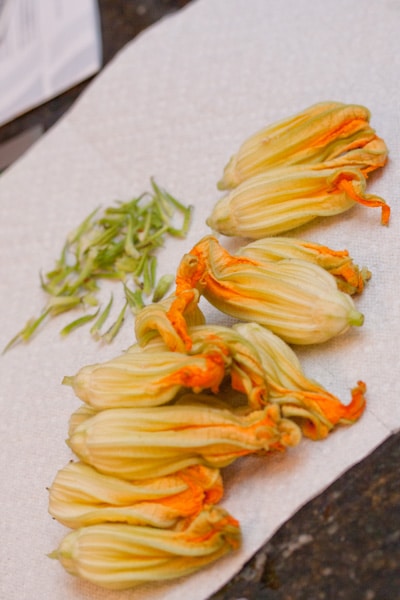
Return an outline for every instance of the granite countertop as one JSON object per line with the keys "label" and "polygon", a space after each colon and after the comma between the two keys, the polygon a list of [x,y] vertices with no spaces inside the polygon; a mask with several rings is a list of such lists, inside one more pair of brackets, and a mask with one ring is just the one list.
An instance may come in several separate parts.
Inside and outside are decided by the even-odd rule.
{"label": "granite countertop", "polygon": [[[400,452],[400,433],[391,437],[371,455],[332,484],[327,490],[304,507],[277,532],[228,585],[212,596],[212,600],[323,600],[395,600],[400,597],[400,480],[399,476]],[[145,28],[165,15],[184,7],[191,0],[99,0],[103,39],[104,65],[115,55],[118,50]],[[40,107],[24,115],[0,129],[0,143],[35,125],[48,129],[64,114],[87,85],[87,81]]]}
{"label": "granite countertop", "polygon": [[400,599],[400,490],[399,475],[400,453],[400,434],[391,437],[371,455],[336,481],[323,493],[310,502],[280,528],[270,541],[263,546],[247,565],[228,585],[212,596],[212,600],[391,600]]}

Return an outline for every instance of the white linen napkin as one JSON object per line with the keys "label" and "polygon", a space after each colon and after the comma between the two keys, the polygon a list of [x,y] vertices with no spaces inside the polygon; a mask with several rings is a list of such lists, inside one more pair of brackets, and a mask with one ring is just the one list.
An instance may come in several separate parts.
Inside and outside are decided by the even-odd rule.
{"label": "white linen napkin", "polygon": [[[265,459],[247,458],[226,470],[226,494],[222,504],[242,523],[243,548],[203,571],[181,581],[120,592],[109,592],[71,577],[45,555],[56,547],[67,530],[47,515],[47,489],[57,472],[72,456],[65,443],[69,416],[79,404],[70,389],[61,385],[62,376],[75,373],[81,366],[115,356],[134,341],[132,328],[126,326],[111,346],[100,347],[81,329],[62,340],[57,332],[71,319],[67,314],[51,321],[28,345],[19,345],[0,357],[0,454],[1,518],[0,575],[2,597],[8,600],[50,599],[55,600],[171,600],[185,597],[195,600],[204,600],[233,576],[250,557],[293,513],[400,427],[400,411],[397,363],[400,334],[400,310],[398,272],[400,231],[398,201],[400,185],[399,27],[400,9],[398,2],[366,3],[361,0],[286,0],[285,4],[267,0],[196,0],[178,13],[157,23],[130,43],[92,83],[70,112],[0,178],[0,293],[1,311],[0,344],[2,348],[29,317],[39,313],[44,301],[37,274],[51,269],[67,234],[95,207],[130,198],[148,188],[150,176],[187,204],[195,205],[194,221],[187,239],[167,244],[160,256],[160,272],[175,269],[183,253],[209,232],[204,220],[220,195],[215,186],[227,161],[247,135],[323,99],[363,104],[372,111],[372,125],[388,144],[391,159],[382,171],[370,178],[369,190],[385,198],[393,209],[389,227],[380,226],[380,209],[355,208],[343,215],[306,228],[303,236],[339,249],[347,248],[358,264],[367,266],[374,275],[356,304],[365,315],[364,326],[324,345],[298,351],[306,372],[346,401],[357,379],[366,381],[368,407],[360,422],[350,428],[340,428],[322,443],[304,442],[284,454]],[[206,316],[214,322],[224,323],[224,318],[206,306]]]}

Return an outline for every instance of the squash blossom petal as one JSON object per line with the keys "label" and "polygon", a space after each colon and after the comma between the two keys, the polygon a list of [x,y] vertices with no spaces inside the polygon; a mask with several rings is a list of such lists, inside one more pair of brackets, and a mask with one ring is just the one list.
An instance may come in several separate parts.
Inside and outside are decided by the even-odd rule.
{"label": "squash blossom petal", "polygon": [[281,450],[288,446],[295,445],[300,441],[301,431],[292,421],[281,418],[279,407],[274,404],[244,415],[236,414],[230,410],[215,408],[201,403],[166,406],[156,408],[120,408],[103,410],[83,420],[74,428],[70,427],[67,443],[80,459],[103,473],[126,479],[144,479],[164,476],[194,465],[202,465],[214,468],[220,468],[228,465],[241,456],[254,453],[265,453],[272,450]]}
{"label": "squash blossom petal", "polygon": [[382,198],[366,193],[366,180],[361,171],[354,168],[335,168],[318,170],[310,167],[290,167],[266,171],[248,179],[217,201],[207,222],[211,229],[227,236],[239,236],[256,239],[279,235],[310,222],[319,217],[327,217],[343,213],[357,204],[373,207],[380,207],[382,211],[382,224],[388,224],[390,215],[390,208]]}
{"label": "squash blossom petal", "polygon": [[257,240],[246,245],[237,251],[237,256],[244,256],[262,263],[273,261],[279,261],[283,259],[299,259],[308,261],[318,265],[333,275],[340,290],[352,295],[363,291],[365,283],[371,278],[371,273],[364,267],[360,269],[353,261],[347,250],[334,250],[324,245],[296,238],[282,237],[275,236]]}
{"label": "squash blossom petal", "polygon": [[51,558],[58,559],[67,572],[101,587],[118,590],[127,589],[142,583],[168,580],[191,574],[239,547],[241,538],[238,522],[220,507],[211,507],[203,511],[182,530],[159,529],[155,527],[105,523],[81,528],[73,531],[65,536],[56,550],[50,554]]}
{"label": "squash blossom petal", "polygon": [[[167,346],[174,351],[185,351],[185,345],[182,339],[177,332],[177,328],[173,326],[167,315],[170,308],[173,303],[182,302],[172,295],[162,301],[145,306],[136,316],[135,321],[135,332],[136,338],[139,344],[144,345],[154,336],[161,335]],[[200,325],[205,323],[205,319],[198,305],[199,297],[197,290],[190,290],[188,296],[185,301],[180,317],[185,326],[193,326]]]}
{"label": "squash blossom petal", "polygon": [[[218,325],[200,325],[189,327],[188,332],[191,342],[191,348],[187,351],[190,356],[213,354],[215,350],[220,350],[226,357],[226,378],[224,384],[229,379],[230,392],[234,390],[245,395],[249,406],[256,408],[262,407],[268,401],[268,386],[259,355],[254,345],[232,328]],[[220,385],[217,389],[211,390],[215,393],[220,393]]]}
{"label": "squash blossom petal", "polygon": [[313,165],[317,168],[340,168],[345,167],[358,168],[367,177],[370,172],[382,167],[386,164],[388,156],[388,149],[383,139],[379,137],[374,138],[363,146],[348,151],[330,160],[325,161],[319,165]]}
{"label": "squash blossom petal", "polygon": [[230,376],[232,388],[246,395],[251,406],[258,407],[266,402],[268,393],[267,384],[256,349],[236,331],[227,327],[202,325],[189,328],[192,344],[190,351],[184,352],[172,352],[165,344],[161,337],[151,339],[144,347],[136,344],[123,354],[103,363],[85,366],[74,376],[65,377],[63,382],[72,386],[75,393],[79,398],[97,410],[116,407],[135,407],[157,406],[170,402],[185,388],[198,393],[206,389],[218,394],[221,383]]}
{"label": "squash blossom petal", "polygon": [[193,517],[201,512],[205,505],[216,503],[221,499],[223,492],[222,478],[218,470],[197,465],[171,475],[137,482],[125,480],[109,475],[104,475],[88,465],[81,462],[71,462],[58,472],[49,490],[49,511],[52,516],[67,527],[76,528],[106,522],[117,522],[135,525],[149,525],[154,527],[167,528],[175,527],[182,518]]}
{"label": "squash blossom petal", "polygon": [[[290,259],[266,264],[246,257],[230,255],[213,236],[205,236],[182,260],[178,270],[176,294],[179,298],[180,288],[197,287],[210,303],[223,312],[242,321],[256,322],[270,329],[289,343],[300,344],[311,344],[323,342],[346,331],[351,325],[361,326],[363,322],[363,316],[356,308],[350,296],[338,290],[335,278],[319,266],[303,260]],[[192,277],[188,265],[193,267]],[[170,314],[175,309],[172,304]],[[180,272],[186,275],[180,278]]]}
{"label": "squash blossom petal", "polygon": [[218,185],[219,189],[231,189],[253,176],[268,170],[295,165],[324,165],[336,167],[351,166],[359,168],[364,174],[383,166],[386,162],[388,153],[386,145],[370,125],[370,112],[366,107],[336,102],[323,102],[311,106],[301,112],[267,127],[246,139],[226,166],[221,180]]}
{"label": "squash blossom petal", "polygon": [[324,439],[336,425],[350,425],[359,419],[365,408],[365,400],[364,395],[366,387],[363,382],[359,382],[352,392],[351,402],[346,405],[317,382],[306,377],[295,353],[285,342],[268,330],[254,323],[247,323],[233,326],[256,346],[260,355],[262,363],[268,378],[270,393],[269,397],[271,402],[277,402],[286,418],[293,418],[300,426],[304,435],[313,439]]}

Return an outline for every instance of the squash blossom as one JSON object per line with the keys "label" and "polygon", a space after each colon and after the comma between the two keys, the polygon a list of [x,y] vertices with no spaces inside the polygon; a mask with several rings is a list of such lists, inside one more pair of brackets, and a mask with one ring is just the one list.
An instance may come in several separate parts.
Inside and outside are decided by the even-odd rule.
{"label": "squash blossom", "polygon": [[386,164],[388,152],[385,142],[377,136],[375,131],[370,125],[370,111],[363,106],[333,102],[323,102],[311,106],[301,112],[267,127],[249,137],[242,145],[226,166],[221,180],[218,185],[219,189],[232,189],[244,181],[264,171],[296,165],[315,165],[319,168],[356,167],[366,174]]}
{"label": "squash blossom", "polygon": [[137,482],[120,479],[111,475],[104,475],[88,465],[81,462],[71,462],[58,472],[49,490],[49,511],[52,516],[67,527],[76,528],[106,522],[117,522],[135,525],[146,525],[162,528],[173,528],[183,518],[194,517],[202,511],[205,505],[219,502],[223,493],[222,479],[219,470],[197,465],[167,476]]}
{"label": "squash blossom", "polygon": [[220,507],[212,507],[204,510],[183,529],[173,530],[160,529],[155,527],[108,523],[89,526],[75,530],[66,535],[56,550],[50,554],[50,558],[58,559],[67,572],[102,587],[117,590],[127,589],[142,583],[169,580],[193,573],[239,547],[241,538],[238,522]]}
{"label": "squash blossom", "polygon": [[[223,312],[242,321],[256,322],[270,329],[289,343],[300,344],[311,344],[323,342],[346,331],[351,325],[360,326],[363,322],[363,316],[356,308],[350,296],[338,290],[334,277],[317,265],[303,260],[289,259],[267,263],[241,256],[233,256],[224,249],[214,236],[206,236],[188,254],[184,256],[178,269],[176,293],[178,298],[181,289],[197,288],[211,304]],[[191,341],[187,331],[180,332],[185,339]],[[174,318],[174,304],[169,311],[172,321]],[[181,310],[181,306],[177,304],[176,311]]]}
{"label": "squash blossom", "polygon": [[363,382],[359,382],[352,392],[351,402],[346,405],[342,404],[339,399],[325,389],[317,382],[313,381],[306,377],[295,353],[284,341],[265,328],[253,323],[246,323],[233,326],[256,346],[268,379],[270,401],[278,403],[284,417],[294,419],[300,426],[304,435],[315,440],[325,438],[335,425],[350,425],[359,419],[365,409],[365,400],[364,395],[366,387]]}
{"label": "squash blossom", "polygon": [[209,353],[194,355],[170,351],[164,344],[159,344],[150,344],[146,349],[136,346],[119,356],[104,363],[85,366],[73,377],[65,377],[63,383],[72,385],[75,394],[82,400],[97,409],[134,406],[139,407],[159,406],[169,402],[175,397],[182,387],[200,391],[206,388],[217,390],[225,375],[228,358],[221,349],[213,346]]}
{"label": "squash blossom", "polygon": [[353,261],[347,250],[334,250],[324,245],[296,238],[282,237],[277,236],[265,238],[249,243],[238,250],[236,254],[261,262],[279,261],[283,259],[299,259],[308,261],[318,265],[323,268],[335,277],[339,289],[351,295],[362,292],[366,281],[370,280],[371,274],[365,267],[360,269]]}
{"label": "squash blossom", "polygon": [[291,420],[282,419],[278,405],[271,405],[244,415],[236,414],[230,410],[213,407],[199,403],[151,408],[120,408],[103,410],[83,420],[74,428],[70,426],[69,436],[67,443],[80,459],[103,473],[131,480],[161,477],[194,465],[202,465],[214,468],[227,466],[240,456],[283,449],[287,446],[295,445],[300,441],[301,431]]}
{"label": "squash blossom", "polygon": [[366,193],[366,179],[360,170],[353,168],[333,168],[317,169],[308,167],[290,167],[265,171],[246,180],[217,201],[207,222],[211,229],[228,236],[239,236],[255,239],[278,235],[308,223],[319,217],[326,217],[343,213],[357,204],[373,207],[380,207],[382,211],[382,224],[388,224],[391,209],[382,198]]}
{"label": "squash blossom", "polygon": [[185,352],[171,351],[160,336],[151,339],[144,347],[136,344],[123,354],[106,362],[85,366],[75,376],[63,378],[64,383],[71,385],[76,395],[82,400],[96,409],[123,407],[140,407],[159,406],[173,400],[180,392],[188,389],[198,393],[206,389],[218,394],[220,386],[226,378],[230,378],[232,388],[246,395],[250,405],[258,407],[266,401],[268,393],[266,381],[259,357],[254,347],[236,331],[228,327],[202,325],[189,328],[192,342],[191,350]]}

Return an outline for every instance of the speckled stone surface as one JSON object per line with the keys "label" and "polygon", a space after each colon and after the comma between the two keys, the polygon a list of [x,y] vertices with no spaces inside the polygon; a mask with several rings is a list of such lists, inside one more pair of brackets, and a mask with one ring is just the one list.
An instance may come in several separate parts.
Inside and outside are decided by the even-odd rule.
{"label": "speckled stone surface", "polygon": [[212,600],[395,600],[400,599],[400,488],[399,475],[400,453],[400,435],[390,438],[370,456],[350,470],[323,493],[305,506],[291,519],[283,525],[273,537],[229,584],[212,596]]}
{"label": "speckled stone surface", "polygon": [[[353,468],[333,484],[327,490],[304,507],[280,529],[229,584],[212,596],[213,600],[400,600],[400,433],[389,439],[363,462]],[[103,41],[104,65],[129,41],[145,28],[167,14],[179,10],[191,0],[99,0]],[[0,143],[34,125],[48,129],[66,112],[89,82],[85,82],[0,129]]]}

